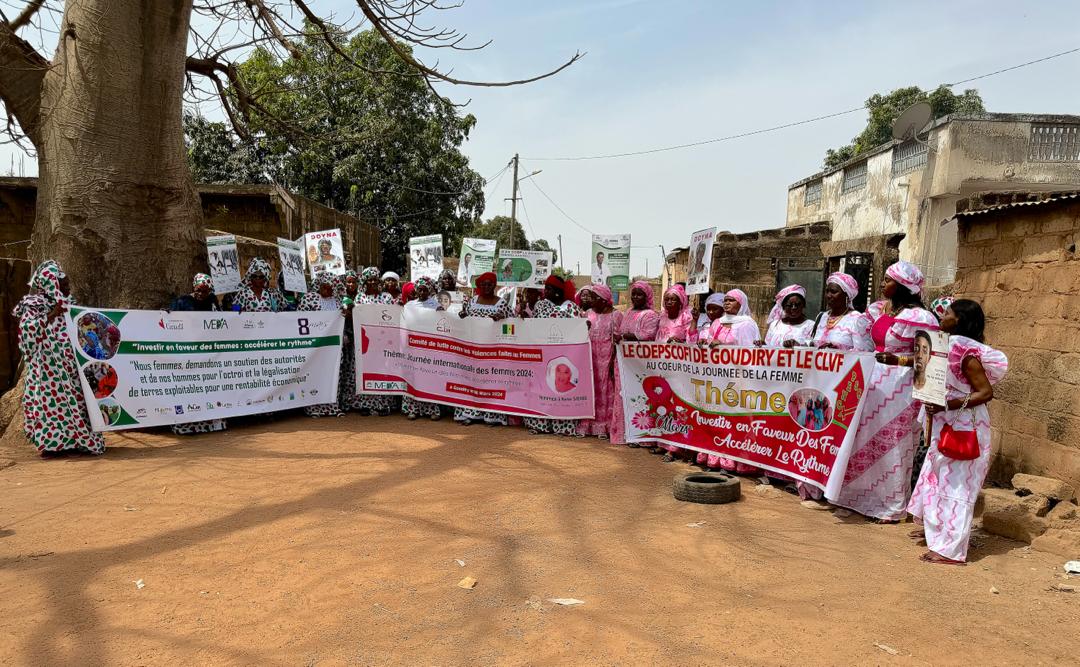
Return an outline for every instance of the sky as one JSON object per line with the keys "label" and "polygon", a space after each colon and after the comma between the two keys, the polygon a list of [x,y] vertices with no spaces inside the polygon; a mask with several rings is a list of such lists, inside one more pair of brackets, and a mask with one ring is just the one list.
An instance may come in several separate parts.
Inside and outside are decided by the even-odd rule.
{"label": "sky", "polygon": [[[459,29],[477,43],[494,40],[485,50],[470,52],[420,51],[418,55],[464,79],[491,81],[524,78],[555,67],[580,50],[585,57],[558,75],[536,83],[506,89],[439,85],[439,89],[479,119],[463,151],[484,178],[498,173],[517,152],[521,157],[521,175],[543,170],[521,184],[519,217],[530,239],[545,238],[556,248],[561,233],[565,268],[587,272],[591,234],[632,234],[632,274],[660,274],[662,250],[687,245],[693,231],[710,227],[739,232],[784,226],[787,185],[820,170],[825,149],[849,142],[865,126],[865,111],[774,132],[670,152],[605,160],[557,161],[540,158],[587,156],[645,150],[742,133],[858,107],[872,94],[914,84],[928,89],[1080,46],[1080,2],[1053,0],[1025,4],[994,0],[938,2],[725,2],[707,0],[467,0],[462,7],[429,14],[429,22]],[[989,111],[1080,114],[1080,52],[957,87],[977,87]],[[488,184],[485,217],[510,213],[511,179],[507,175]],[[320,0],[314,4],[341,22],[357,14],[354,0]],[[0,172],[10,168],[10,149],[0,149]]]}

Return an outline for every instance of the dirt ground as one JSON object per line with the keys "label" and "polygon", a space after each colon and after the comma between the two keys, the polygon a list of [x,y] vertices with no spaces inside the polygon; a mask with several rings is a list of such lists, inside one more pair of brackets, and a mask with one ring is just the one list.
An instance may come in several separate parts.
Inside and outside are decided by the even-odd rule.
{"label": "dirt ground", "polygon": [[[760,496],[746,479],[741,502],[719,506],[684,504],[671,498],[670,480],[683,464],[662,465],[653,455],[600,442],[528,435],[523,430],[352,416],[318,421],[297,417],[191,438],[137,432],[111,437],[107,456],[39,460],[28,447],[0,452],[16,463],[0,473],[0,663],[35,665],[257,664],[262,665],[493,664],[1075,664],[1080,638],[1080,595],[1048,590],[1064,580],[1062,559],[1028,550],[1018,543],[982,535],[967,567],[933,566],[916,560],[922,550],[907,538],[911,525],[881,526],[801,507],[794,496]],[[549,598],[578,598],[586,604],[556,607]],[[467,575],[479,581],[471,591],[456,585]]]}

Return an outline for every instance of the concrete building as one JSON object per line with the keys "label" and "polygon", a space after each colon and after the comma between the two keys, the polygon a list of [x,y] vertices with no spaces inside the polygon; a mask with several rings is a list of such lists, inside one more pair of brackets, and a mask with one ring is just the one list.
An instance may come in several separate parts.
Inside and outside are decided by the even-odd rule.
{"label": "concrete building", "polygon": [[1009,355],[1010,371],[995,391],[995,399],[990,406],[994,448],[990,479],[1006,484],[1017,471],[1057,478],[1080,489],[1080,265],[1075,246],[1080,238],[1080,192],[1047,195],[1043,193],[1010,193],[987,195],[960,202],[953,222],[958,225],[959,247],[955,294],[978,301],[987,315],[986,342]]}
{"label": "concrete building", "polygon": [[[252,256],[262,256],[277,267],[276,237],[295,239],[308,232],[337,228],[342,229],[347,261],[354,266],[380,265],[380,231],[374,226],[273,185],[198,185],[208,233],[222,232],[237,235],[241,261],[245,264]],[[13,307],[25,293],[31,268],[27,259],[27,251],[35,216],[37,178],[0,177],[0,270],[5,278],[0,296],[0,393],[14,382],[19,357],[17,349],[17,326],[10,314]]]}
{"label": "concrete building", "polygon": [[832,238],[820,248],[831,270],[845,270],[860,279],[876,295],[878,275],[898,257],[919,265],[931,286],[946,286],[954,280],[957,268],[957,225],[953,219],[958,201],[986,191],[1053,191],[1080,186],[1080,116],[1062,116],[990,113],[946,116],[935,120],[919,140],[888,143],[845,163],[802,179],[788,188],[787,227],[823,222],[832,223]]}

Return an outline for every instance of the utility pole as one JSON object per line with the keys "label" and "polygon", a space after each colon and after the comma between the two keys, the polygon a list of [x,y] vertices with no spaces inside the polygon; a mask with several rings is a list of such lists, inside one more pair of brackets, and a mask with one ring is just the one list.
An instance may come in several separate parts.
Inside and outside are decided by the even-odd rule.
{"label": "utility pole", "polygon": [[562,241],[560,233],[557,237],[559,249],[559,255],[558,253],[559,260],[559,264],[560,268],[563,268],[563,261],[564,259]]}
{"label": "utility pole", "polygon": [[519,181],[518,175],[519,165],[519,154],[515,153],[511,161],[513,166],[513,185],[511,203],[511,223],[509,233],[509,240],[508,247],[513,249],[514,228],[516,224],[516,206],[517,208]]}

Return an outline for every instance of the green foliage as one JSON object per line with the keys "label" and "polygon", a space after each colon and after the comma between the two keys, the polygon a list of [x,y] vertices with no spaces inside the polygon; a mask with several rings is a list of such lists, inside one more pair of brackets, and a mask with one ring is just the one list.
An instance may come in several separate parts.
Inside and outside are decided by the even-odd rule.
{"label": "green foliage", "polygon": [[538,239],[529,243],[529,250],[538,251],[552,251],[553,263],[558,263],[558,251],[550,246],[548,242],[544,239]]}
{"label": "green foliage", "polygon": [[918,102],[930,103],[933,119],[956,113],[980,113],[985,111],[982,99],[977,90],[969,89],[958,95],[944,85],[928,93],[916,86],[897,89],[887,95],[875,94],[865,102],[869,113],[867,126],[851,143],[836,149],[826,150],[825,168],[833,167],[892,140],[891,129],[892,124],[906,108]]}
{"label": "green foliage", "polygon": [[530,242],[520,222],[513,222],[509,216],[497,215],[484,222],[475,222],[464,235],[473,238],[480,238],[493,240],[497,241],[497,248],[520,249],[539,251],[551,251],[553,255],[553,262],[558,262],[558,253],[543,239],[538,239]]}
{"label": "green foliage", "polygon": [[183,119],[187,156],[194,180],[198,183],[268,183],[255,145],[241,142],[225,123],[210,121],[201,116],[185,112]]}
{"label": "green foliage", "polygon": [[475,116],[459,114],[456,107],[438,95],[372,30],[349,37],[340,32],[334,42],[358,67],[333,50],[311,25],[306,35],[295,42],[301,57],[281,60],[267,50],[257,49],[238,68],[247,89],[262,110],[252,108],[248,124],[265,172],[274,181],[293,191],[380,227],[384,268],[404,271],[409,237],[442,233],[446,249],[457,249],[465,231],[484,209],[483,178],[471,168],[460,148],[476,122]]}

